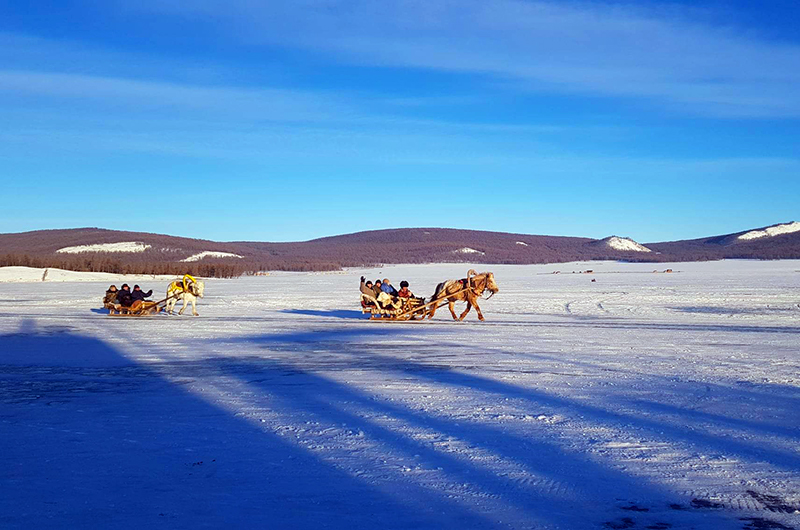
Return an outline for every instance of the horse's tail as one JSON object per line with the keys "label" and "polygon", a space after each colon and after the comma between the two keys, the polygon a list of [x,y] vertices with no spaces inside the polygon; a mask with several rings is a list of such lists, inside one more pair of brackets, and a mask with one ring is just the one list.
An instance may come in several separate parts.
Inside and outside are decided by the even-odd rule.
{"label": "horse's tail", "polygon": [[431,300],[435,300],[438,298],[440,294],[443,290],[447,282],[442,282],[437,285],[434,293],[432,297],[431,296]]}
{"label": "horse's tail", "polygon": [[442,282],[437,285],[434,293],[431,298],[431,302],[436,302],[431,305],[428,311],[427,315],[429,319],[433,317],[437,309],[439,297],[445,290],[446,282]]}

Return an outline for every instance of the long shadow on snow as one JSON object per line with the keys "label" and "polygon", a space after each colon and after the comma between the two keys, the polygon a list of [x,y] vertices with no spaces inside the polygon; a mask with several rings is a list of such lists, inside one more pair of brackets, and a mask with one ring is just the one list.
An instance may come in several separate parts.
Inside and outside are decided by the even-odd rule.
{"label": "long shadow on snow", "polygon": [[798,311],[798,307],[766,307],[744,308],[739,308],[719,306],[673,306],[666,308],[673,311],[694,314],[709,314],[721,316],[744,315],[760,315],[758,316],[793,313]]}
{"label": "long shadow on snow", "polygon": [[[683,380],[687,383],[692,383],[741,397],[742,399],[760,401],[766,399],[779,401],[789,408],[800,407],[800,388],[791,386],[772,383],[760,384],[744,380],[732,381],[740,386],[736,387],[705,381]],[[490,352],[495,354],[514,355],[520,355],[525,357],[590,369],[600,372],[604,371],[628,374],[640,378],[646,377],[653,378],[652,374],[643,374],[640,370],[629,368],[624,368],[617,366],[610,367],[600,362],[592,362],[575,359],[566,359],[562,356],[543,352],[525,353],[494,348],[486,348]],[[669,382],[670,376],[654,377],[655,380]],[[745,385],[749,388],[740,388]]]}
{"label": "long shadow on snow", "polygon": [[535,313],[537,315],[554,317],[567,320],[566,322],[497,320],[491,319],[491,315],[487,315],[487,321],[480,325],[504,325],[530,327],[586,328],[636,330],[640,329],[661,331],[714,332],[749,333],[783,333],[796,334],[800,333],[800,327],[794,326],[766,326],[748,325],[700,324],[677,324],[673,323],[633,322],[616,317],[609,317],[586,315],[572,315]]}
{"label": "long shadow on snow", "polygon": [[782,427],[757,423],[739,418],[729,417],[697,410],[693,410],[648,400],[635,400],[630,403],[638,405],[647,410],[664,414],[678,416],[684,423],[688,420],[694,420],[700,425],[709,422],[718,425],[750,431],[756,430],[771,434],[788,438],[793,438],[796,444],[800,444],[800,428],[796,425],[792,427]]}
{"label": "long shadow on snow", "polygon": [[[727,437],[720,437],[693,429],[689,426],[680,427],[674,424],[635,414],[609,411],[599,407],[461,372],[450,370],[448,365],[440,363],[434,364],[413,362],[373,353],[374,349],[367,344],[355,348],[365,355],[358,360],[359,368],[365,368],[404,371],[442,383],[469,388],[507,397],[524,398],[540,407],[544,405],[587,417],[599,423],[629,424],[634,428],[649,431],[656,438],[666,437],[697,445],[715,453],[735,453],[755,461],[765,461],[777,466],[795,470],[800,469],[800,457],[794,453],[750,444]],[[266,344],[289,344],[292,351],[304,350],[300,343],[314,342],[317,348],[328,342],[333,345],[350,338],[365,337],[374,340],[390,331],[382,329],[321,330],[316,332],[288,333],[240,338],[236,341]],[[797,436],[790,430],[776,430],[762,424],[752,423],[749,427],[783,436]],[[337,363],[346,362],[346,367],[353,368],[352,361],[333,360],[325,363],[327,369],[334,369]],[[718,423],[730,425],[724,418],[720,418]],[[689,417],[693,417],[691,409],[685,409]],[[748,422],[742,420],[741,425],[746,427]],[[512,355],[516,352],[505,352]]]}
{"label": "long shadow on snow", "polygon": [[733,452],[756,461],[765,461],[777,466],[793,470],[800,470],[800,457],[796,453],[764,448],[728,438],[722,439],[706,433],[668,423],[639,415],[608,411],[602,408],[530,389],[523,388],[461,372],[448,371],[443,374],[439,382],[463,386],[499,395],[523,398],[539,405],[543,405],[569,411],[573,414],[581,415],[599,423],[607,422],[619,424],[628,424],[636,428],[649,431],[657,438],[665,436],[698,445],[713,451],[722,453]]}
{"label": "long shadow on snow", "polygon": [[[524,437],[507,430],[461,419],[454,421],[441,418],[378,398],[285,362],[269,359],[251,360],[219,358],[211,360],[224,376],[235,377],[250,388],[255,387],[291,405],[296,415],[304,421],[311,417],[321,424],[345,428],[362,433],[370,440],[402,454],[401,460],[424,471],[441,470],[449,483],[439,490],[430,491],[429,499],[451,494],[454,488],[470,485],[468,497],[499,499],[511,512],[492,514],[512,527],[523,522],[545,522],[577,528],[587,524],[601,526],[602,520],[614,517],[614,507],[645,499],[655,518],[676,517],[712,525],[717,528],[739,527],[727,513],[673,513],[667,507],[685,500],[647,481],[601,465],[590,459],[567,451],[549,440]],[[491,463],[483,466],[472,464],[485,458],[486,454],[498,456],[501,461],[512,462],[510,475],[495,473]],[[447,453],[450,442],[469,444],[469,454],[461,457]],[[403,371],[416,376],[429,377],[436,373],[412,363]],[[408,426],[425,432],[419,441],[401,433]],[[530,474],[526,476],[510,476],[519,465]],[[446,447],[441,450],[434,449],[430,435],[432,431],[435,440]],[[372,419],[392,419],[385,427]],[[292,385],[285,382],[286,375],[294,378]],[[391,369],[397,369],[399,365],[392,363]]]}
{"label": "long shadow on snow", "polygon": [[[726,383],[680,378],[679,383],[698,390],[705,389],[715,396],[724,395],[729,396],[731,402],[735,402],[741,406],[749,407],[751,403],[761,404],[767,401],[779,403],[780,409],[793,410],[800,406],[800,390],[796,387],[782,384],[770,383],[754,383],[749,381],[735,380]],[[637,378],[639,382],[652,383],[656,385],[665,384],[675,384],[674,378],[668,375],[658,376],[643,373],[635,369],[629,369],[617,367],[609,367],[600,363],[596,363],[574,359],[565,359],[560,356],[543,353],[521,353],[497,349],[491,349],[491,353],[499,353],[509,355],[521,355],[533,359],[538,359],[591,369],[599,372],[606,371],[628,374]],[[781,435],[800,435],[800,426],[788,429],[767,424],[738,420],[742,426]],[[695,410],[687,408],[680,408],[692,416]],[[730,418],[723,416],[717,416],[723,422],[729,422]]]}
{"label": "long shadow on snow", "polygon": [[[675,501],[675,496],[643,480],[600,465],[586,458],[567,453],[557,445],[545,440],[532,441],[500,429],[474,423],[466,425],[433,417],[424,412],[413,412],[404,407],[382,401],[315,374],[296,365],[291,357],[279,360],[271,359],[248,360],[223,358],[217,360],[219,369],[226,375],[237,377],[248,385],[263,386],[266,391],[279,394],[284,400],[292,402],[306,414],[318,415],[322,409],[330,421],[361,429],[387,445],[399,448],[411,454],[423,455],[426,466],[446,466],[447,472],[463,479],[468,475],[481,477],[478,483],[489,489],[488,493],[505,499],[519,509],[526,510],[525,496],[532,494],[531,490],[514,484],[512,480],[495,476],[489,471],[465,465],[457,459],[433,450],[426,445],[413,442],[346,409],[354,403],[376,414],[399,418],[408,423],[462,439],[508,459],[522,461],[533,474],[544,474],[551,481],[563,480],[572,489],[588,496],[597,495],[597,491],[588,491],[581,478],[587,475],[595,477],[604,486],[605,502],[612,502],[621,495],[636,498],[643,496],[662,499],[664,506]],[[718,442],[713,437],[693,436],[670,425],[636,417],[613,413],[591,406],[467,374],[451,371],[445,366],[436,366],[373,355],[369,367],[383,372],[397,371],[445,385],[466,388],[513,398],[521,398],[536,406],[537,413],[545,406],[561,408],[568,415],[583,415],[600,424],[612,421],[616,424],[630,425],[634,429],[650,430],[663,438],[665,431],[676,438],[713,446]],[[361,335],[356,329],[344,332],[327,331],[265,335],[236,339],[237,342],[251,342],[276,352],[285,352],[290,356],[313,343],[315,349],[324,344],[337,347],[343,338]],[[552,504],[553,514],[547,515],[537,511],[531,515],[553,519],[585,508],[581,502],[548,496],[552,491],[541,494]],[[308,396],[286,391],[287,386],[274,383],[276,374],[293,375],[305,380],[315,394]],[[359,360],[351,358],[337,361],[347,363],[351,367],[364,368]],[[517,499],[509,499],[505,492],[516,491]],[[307,386],[297,382],[294,388]],[[369,355],[368,348],[359,353]],[[339,404],[339,409],[333,409],[332,404]],[[752,452],[747,446],[740,449]],[[316,371],[325,367],[315,366]]]}
{"label": "long shadow on snow", "polygon": [[284,309],[279,312],[297,315],[321,317],[327,317],[352,320],[369,320],[368,315],[364,315],[361,311],[353,310],[321,310],[299,309]]}
{"label": "long shadow on snow", "polygon": [[0,492],[0,526],[26,528],[95,527],[136,528],[158,525],[173,528],[223,527],[304,528],[491,528],[498,526],[486,517],[446,500],[432,498],[418,503],[419,495],[389,495],[325,463],[270,432],[260,429],[182,388],[193,381],[176,372],[167,378],[158,365],[139,366],[102,340],[65,331],[39,332],[26,325],[23,333],[0,335]]}

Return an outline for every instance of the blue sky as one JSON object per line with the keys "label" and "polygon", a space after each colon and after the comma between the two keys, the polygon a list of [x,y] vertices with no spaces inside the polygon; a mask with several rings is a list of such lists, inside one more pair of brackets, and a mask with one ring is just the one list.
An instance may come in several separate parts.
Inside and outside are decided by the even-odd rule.
{"label": "blue sky", "polygon": [[291,241],[377,228],[432,226],[594,237],[622,234],[643,242],[700,237],[800,219],[800,35],[796,30],[800,4],[793,0],[758,3],[742,1],[676,2],[563,2],[467,0],[297,1],[288,2],[180,0],[20,2],[0,1],[0,232],[92,226],[225,240]]}

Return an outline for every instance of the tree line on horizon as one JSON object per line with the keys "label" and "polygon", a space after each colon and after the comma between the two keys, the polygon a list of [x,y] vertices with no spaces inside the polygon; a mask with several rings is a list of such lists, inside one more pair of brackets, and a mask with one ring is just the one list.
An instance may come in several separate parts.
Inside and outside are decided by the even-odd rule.
{"label": "tree line on horizon", "polygon": [[25,254],[7,254],[0,257],[0,266],[19,266],[37,268],[53,268],[81,272],[103,272],[115,274],[150,275],[169,275],[180,276],[187,274],[200,277],[217,278],[233,278],[265,271],[321,272],[341,269],[341,265],[333,262],[293,261],[222,261],[210,260],[206,262],[171,262],[140,260],[134,261],[123,261],[111,258],[106,255],[94,255],[62,257],[42,256],[32,256]]}
{"label": "tree line on horizon", "polygon": [[[522,264],[562,263],[575,261],[612,260],[647,262],[704,261],[722,259],[800,259],[800,233],[740,243],[734,234],[694,240],[647,244],[652,253],[614,251],[602,241],[585,238],[528,235],[449,229],[410,229],[374,231],[293,243],[241,242],[220,243],[154,234],[119,232],[100,229],[74,229],[17,234],[0,234],[0,266],[22,266],[120,274],[173,275],[189,274],[206,277],[229,278],[265,271],[328,271],[351,267],[371,268],[383,264],[467,263]],[[72,254],[58,253],[65,246],[119,242],[117,241],[142,241],[152,246],[147,251],[129,254],[100,252]],[[208,258],[193,262],[179,261],[186,256],[206,250],[235,253],[243,258]],[[458,253],[466,247],[483,253]]]}

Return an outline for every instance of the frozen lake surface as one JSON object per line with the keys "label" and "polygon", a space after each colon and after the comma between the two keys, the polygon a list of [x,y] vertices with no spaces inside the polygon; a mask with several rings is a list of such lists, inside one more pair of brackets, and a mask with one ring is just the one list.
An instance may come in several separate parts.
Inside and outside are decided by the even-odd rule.
{"label": "frozen lake surface", "polygon": [[[679,264],[580,263],[536,266],[491,266],[501,291],[481,306],[488,321],[453,322],[445,308],[432,321],[399,323],[367,322],[358,307],[358,276],[408,280],[417,295],[430,296],[439,280],[464,277],[468,265],[399,266],[324,274],[285,273],[234,280],[208,280],[198,317],[109,318],[96,308],[109,282],[52,273],[52,278],[72,281],[0,282],[0,528],[562,528],[717,529],[800,527],[800,261],[683,263]],[[162,296],[165,280],[139,278],[136,282]]]}

